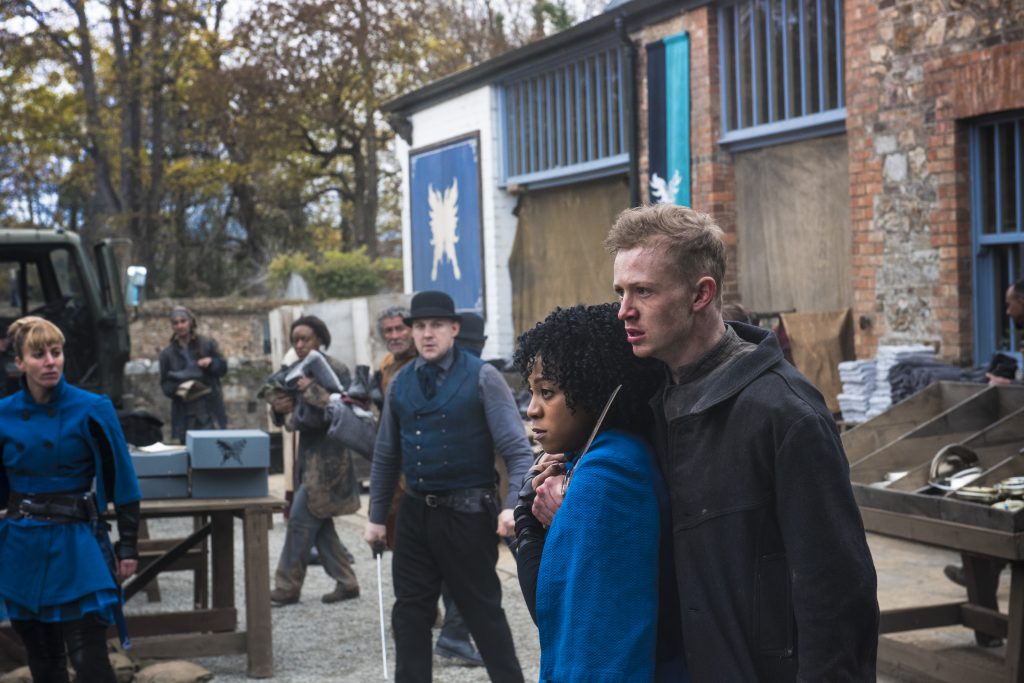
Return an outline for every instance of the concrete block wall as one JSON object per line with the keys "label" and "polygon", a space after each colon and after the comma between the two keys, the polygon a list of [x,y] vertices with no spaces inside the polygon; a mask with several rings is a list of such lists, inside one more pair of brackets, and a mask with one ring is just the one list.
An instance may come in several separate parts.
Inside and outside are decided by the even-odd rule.
{"label": "concrete block wall", "polygon": [[845,4],[847,124],[850,172],[850,205],[853,237],[854,318],[859,324],[855,345],[859,357],[872,355],[878,343],[935,342],[946,359],[968,363],[972,357],[971,245],[967,136],[967,118],[1024,107],[1024,7],[1019,3],[949,3],[938,0],[847,0]]}

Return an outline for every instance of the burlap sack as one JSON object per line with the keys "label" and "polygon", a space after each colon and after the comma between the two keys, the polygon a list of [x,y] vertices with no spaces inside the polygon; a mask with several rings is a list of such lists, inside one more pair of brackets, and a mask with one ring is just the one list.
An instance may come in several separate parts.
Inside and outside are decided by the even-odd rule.
{"label": "burlap sack", "polygon": [[148,666],[137,673],[134,679],[135,683],[204,683],[214,678],[214,674],[200,666],[188,661],[169,661]]}
{"label": "burlap sack", "polygon": [[[28,667],[24,666],[1,676],[0,677],[0,683],[34,683]],[[77,679],[73,670],[69,666],[68,671],[68,676],[70,683],[75,683]]]}
{"label": "burlap sack", "polygon": [[[132,683],[137,667],[130,657],[121,652],[110,652],[108,656],[118,683]],[[29,668],[25,666],[0,676],[0,683],[33,683]],[[73,670],[69,667],[69,681],[76,681],[77,677]]]}
{"label": "burlap sack", "polygon": [[114,671],[117,683],[131,683],[138,667],[134,661],[129,656],[122,652],[115,651],[108,654],[109,660]]}

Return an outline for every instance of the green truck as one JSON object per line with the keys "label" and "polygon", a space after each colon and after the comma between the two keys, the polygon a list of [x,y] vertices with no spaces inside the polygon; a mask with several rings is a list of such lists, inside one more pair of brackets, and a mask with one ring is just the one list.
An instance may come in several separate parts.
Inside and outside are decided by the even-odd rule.
{"label": "green truck", "polygon": [[[129,322],[121,279],[111,240],[102,240],[89,252],[76,234],[50,230],[0,228],[0,338],[5,337],[8,325],[18,318],[27,315],[38,315],[55,323],[65,335],[65,376],[69,382],[88,390],[108,395],[117,407],[121,409],[124,398],[124,369],[130,353]],[[3,349],[4,380],[0,395],[5,395],[18,388],[18,372],[14,364],[13,350]]]}

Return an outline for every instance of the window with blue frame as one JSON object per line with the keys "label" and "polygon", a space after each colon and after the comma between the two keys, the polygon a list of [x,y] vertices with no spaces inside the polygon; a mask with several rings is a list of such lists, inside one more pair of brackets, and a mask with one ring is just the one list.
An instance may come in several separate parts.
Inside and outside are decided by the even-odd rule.
{"label": "window with blue frame", "polygon": [[843,59],[843,9],[841,0],[740,0],[719,6],[718,21],[722,135],[720,144],[738,150],[815,136],[839,133],[845,130]]}
{"label": "window with blue frame", "polygon": [[624,172],[628,165],[625,82],[625,56],[620,46],[596,49],[569,62],[545,68],[502,84],[500,110],[502,118],[504,173],[506,183],[540,186]]}
{"label": "window with blue frame", "polygon": [[970,127],[969,138],[971,197],[971,218],[974,247],[974,343],[976,364],[987,364],[995,350],[1019,351],[1019,331],[1005,313],[1004,294],[1010,285],[1024,276],[1024,122],[1024,111],[979,120]]}

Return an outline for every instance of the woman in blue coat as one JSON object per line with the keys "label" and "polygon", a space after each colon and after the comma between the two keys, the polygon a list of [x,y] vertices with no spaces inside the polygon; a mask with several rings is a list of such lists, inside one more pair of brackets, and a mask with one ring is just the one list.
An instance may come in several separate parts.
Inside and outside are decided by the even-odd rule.
{"label": "woman in blue coat", "polygon": [[[68,682],[66,659],[70,659],[80,681],[114,683],[115,676],[107,658],[106,631],[117,620],[122,628],[120,583],[136,571],[140,490],[117,417],[109,399],[71,386],[64,379],[63,335],[55,325],[39,317],[25,317],[14,322],[6,332],[22,375],[20,391],[0,401],[0,509],[7,508],[0,525],[0,619],[8,618],[24,644],[34,682]],[[110,501],[116,506],[119,542],[111,549],[103,520],[98,519]]]}
{"label": "woman in blue coat", "polygon": [[[550,454],[531,471],[538,482],[546,475],[565,472],[567,485],[563,504],[547,531],[531,513],[534,485],[528,478],[515,511],[520,582],[529,608],[537,624],[541,648],[540,680],[553,682],[608,683],[687,680],[680,639],[671,549],[664,545],[671,536],[660,532],[669,519],[668,495],[646,437],[652,419],[648,401],[664,378],[661,363],[635,357],[617,315],[618,304],[558,309],[519,338],[514,363],[528,385],[532,398],[527,412],[536,441]],[[602,422],[600,414],[618,386],[618,392]]]}

